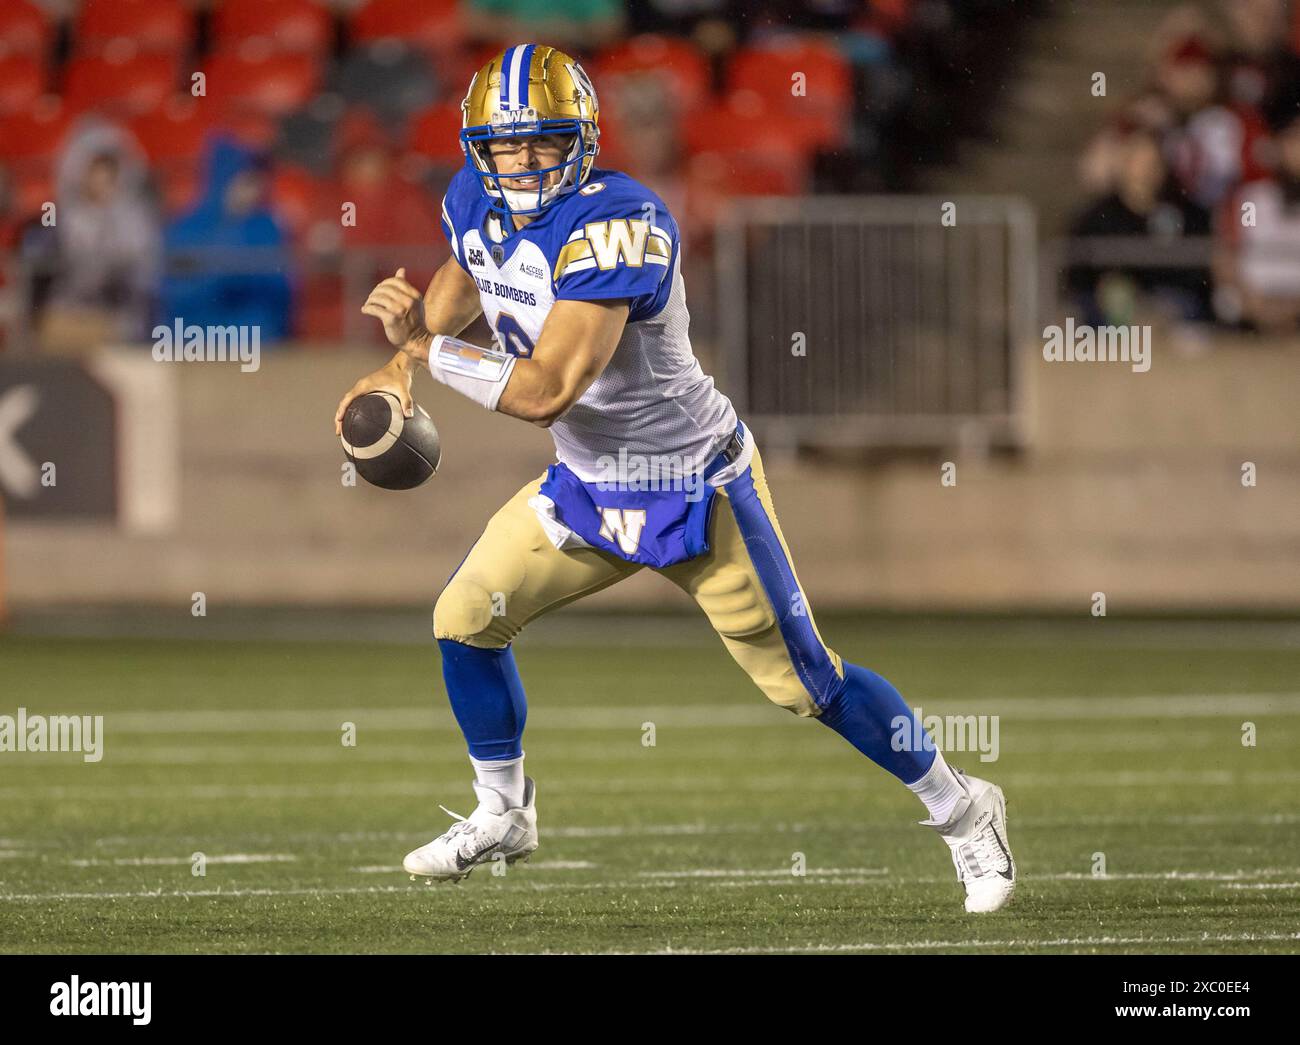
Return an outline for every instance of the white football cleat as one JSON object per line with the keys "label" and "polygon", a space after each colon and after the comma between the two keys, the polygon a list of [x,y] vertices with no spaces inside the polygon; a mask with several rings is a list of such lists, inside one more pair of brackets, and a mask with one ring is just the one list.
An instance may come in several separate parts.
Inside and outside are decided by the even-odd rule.
{"label": "white football cleat", "polygon": [[507,865],[526,858],[538,847],[535,801],[535,784],[531,778],[525,778],[524,805],[509,809],[505,809],[505,801],[498,792],[475,783],[474,788],[480,803],[468,819],[441,807],[457,821],[448,831],[427,844],[407,854],[402,864],[413,880],[422,877],[429,881],[458,881],[471,873],[474,867],[491,861],[501,854]]}
{"label": "white football cleat", "polygon": [[969,776],[959,769],[952,770],[969,797],[960,801],[947,822],[940,824],[931,820],[921,821],[922,825],[936,828],[949,846],[958,878],[966,889],[965,910],[970,913],[987,913],[999,910],[1011,900],[1015,887],[1016,871],[1007,836],[1006,802],[1001,788],[989,782]]}

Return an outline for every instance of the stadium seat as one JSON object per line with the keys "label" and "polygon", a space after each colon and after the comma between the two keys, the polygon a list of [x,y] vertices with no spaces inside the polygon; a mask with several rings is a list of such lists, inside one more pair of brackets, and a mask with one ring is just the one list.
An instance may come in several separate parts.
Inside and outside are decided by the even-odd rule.
{"label": "stadium seat", "polygon": [[55,201],[56,186],[52,168],[52,161],[37,160],[30,163],[19,165],[14,173],[12,210],[26,217],[38,215],[45,203]]}
{"label": "stadium seat", "polygon": [[15,161],[40,160],[56,153],[70,122],[69,112],[57,99],[42,98],[29,110],[0,117],[0,159]]}
{"label": "stadium seat", "polygon": [[[840,144],[851,121],[853,93],[852,69],[848,61],[835,46],[817,38],[798,38],[785,43],[772,43],[744,48],[734,56],[728,67],[727,82],[729,91],[753,91],[762,98],[770,110],[798,117],[812,143],[828,148]],[[796,93],[796,86],[804,93]]]}
{"label": "stadium seat", "polygon": [[731,197],[779,195],[784,196],[796,195],[807,190],[807,171],[797,161],[740,153],[725,154],[714,152],[704,152],[692,157],[688,164],[687,175],[688,192],[695,201],[704,198],[718,204]]}
{"label": "stadium seat", "polygon": [[708,59],[698,48],[683,40],[652,34],[642,34],[600,54],[592,66],[591,74],[599,92],[610,86],[615,88],[622,77],[642,75],[656,75],[666,79],[683,111],[693,107],[711,96],[712,76]]}
{"label": "stadium seat", "polygon": [[32,55],[16,54],[8,57],[0,57],[0,114],[27,110],[45,90],[45,72],[42,62]]}
{"label": "stadium seat", "polygon": [[48,53],[53,37],[54,30],[47,15],[38,7],[27,0],[6,0],[0,7],[0,56],[22,54],[43,58]]}
{"label": "stadium seat", "polygon": [[67,66],[63,97],[69,111],[75,113],[91,110],[103,110],[136,113],[156,108],[177,89],[177,55],[162,53],[138,54],[124,61],[114,61],[105,56],[80,56],[72,59]]}
{"label": "stadium seat", "polygon": [[373,111],[391,131],[397,132],[406,126],[413,113],[425,109],[440,98],[439,75],[443,70],[442,64],[431,61],[429,55],[417,47],[391,41],[353,47],[332,73],[329,86],[350,106],[363,105]]}
{"label": "stadium seat", "polygon": [[353,14],[349,23],[349,35],[353,43],[365,43],[388,39],[401,40],[430,51],[446,51],[458,43],[461,37],[460,0],[424,0],[420,3],[413,3],[409,0],[370,0]]}
{"label": "stadium seat", "polygon": [[806,166],[809,158],[809,144],[806,130],[796,117],[769,109],[760,96],[751,91],[738,91],[729,94],[722,105],[698,107],[688,114],[683,123],[684,140],[688,153],[754,154],[768,157],[774,162]]}
{"label": "stadium seat", "polygon": [[165,52],[178,56],[192,46],[195,35],[194,21],[188,9],[177,0],[85,0],[77,16],[74,32],[74,40],[77,51],[83,54],[98,54],[109,48],[126,43],[133,45],[131,50]]}
{"label": "stadium seat", "polygon": [[156,172],[164,210],[171,215],[179,214],[188,210],[198,201],[202,187],[201,178],[197,169],[189,163],[159,167]]}
{"label": "stadium seat", "polygon": [[314,94],[318,83],[319,73],[315,57],[305,54],[275,54],[256,58],[233,52],[219,52],[211,58],[205,69],[208,95],[226,106],[272,117],[285,114],[306,104]]}
{"label": "stadium seat", "polygon": [[331,49],[334,33],[332,16],[326,8],[310,0],[225,0],[214,11],[214,39],[218,49],[234,49],[249,41],[265,41],[274,51],[322,54]]}
{"label": "stadium seat", "polygon": [[201,154],[204,137],[213,127],[212,110],[187,94],[173,95],[157,108],[137,116],[129,122],[129,127],[151,162],[155,164],[194,160]]}
{"label": "stadium seat", "polygon": [[291,164],[277,163],[273,169],[270,192],[271,207],[285,230],[296,243],[301,243],[313,221],[319,218],[322,205],[323,190],[321,181],[309,171]]}
{"label": "stadium seat", "polygon": [[415,115],[410,124],[406,139],[407,147],[416,154],[438,164],[457,167],[464,163],[465,158],[459,143],[459,135],[462,125],[462,114],[459,103],[446,102],[430,107]]}

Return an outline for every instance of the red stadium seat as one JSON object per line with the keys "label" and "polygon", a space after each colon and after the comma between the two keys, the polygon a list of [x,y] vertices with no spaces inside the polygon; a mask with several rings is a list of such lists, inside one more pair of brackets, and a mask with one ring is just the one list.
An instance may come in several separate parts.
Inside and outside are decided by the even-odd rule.
{"label": "red stadium seat", "polygon": [[397,39],[431,51],[444,51],[458,43],[461,35],[460,0],[423,0],[417,4],[409,0],[370,0],[352,16],[349,25],[350,36],[353,43],[367,43],[385,39]]}
{"label": "red stadium seat", "polygon": [[160,168],[158,173],[163,204],[164,209],[170,214],[179,214],[189,209],[198,201],[202,188],[201,176],[197,168],[187,163]]}
{"label": "red stadium seat", "polygon": [[28,0],[6,0],[0,7],[0,55],[26,54],[42,58],[47,54],[53,38],[53,27],[45,12]]}
{"label": "red stadium seat", "polygon": [[807,191],[807,169],[788,158],[769,158],[752,154],[736,153],[727,155],[710,151],[693,156],[688,166],[688,191],[698,200],[702,195],[720,201],[730,197],[775,195],[782,196],[796,195]]}
{"label": "red stadium seat", "polygon": [[218,48],[235,48],[247,41],[264,41],[275,51],[320,54],[329,50],[333,42],[333,22],[329,11],[312,0],[226,0],[215,9],[214,36]]}
{"label": "red stadium seat", "polygon": [[70,122],[69,112],[57,99],[43,98],[30,110],[0,117],[0,158],[8,160],[43,160],[57,151]]}
{"label": "red stadium seat", "polygon": [[13,55],[8,57],[0,57],[0,113],[18,112],[30,108],[45,90],[45,72],[42,62],[36,57],[29,55]]}
{"label": "red stadium seat", "polygon": [[273,170],[270,192],[270,200],[273,211],[295,243],[302,241],[311,224],[320,217],[323,191],[321,181],[305,169],[290,164],[278,163]]}
{"label": "red stadium seat", "polygon": [[17,213],[26,216],[38,215],[45,203],[55,201],[56,188],[51,162],[34,161],[17,168],[15,172],[12,209]]}
{"label": "red stadium seat", "polygon": [[173,96],[158,108],[138,116],[130,122],[129,127],[151,162],[158,164],[195,160],[202,152],[204,138],[214,125],[210,108],[187,94]]}
{"label": "red stadium seat", "polygon": [[82,56],[72,59],[67,67],[63,97],[68,110],[75,113],[93,109],[138,113],[157,107],[177,88],[177,57],[171,53],[140,54],[125,61],[113,61],[104,56]]}
{"label": "red stadium seat", "polygon": [[407,134],[407,147],[416,154],[434,162],[450,166],[458,166],[464,162],[464,156],[459,141],[459,135],[462,125],[462,115],[459,103],[446,102],[435,105],[415,114],[411,121]]}
{"label": "red stadium seat", "polygon": [[723,105],[700,107],[688,114],[683,124],[684,140],[689,153],[715,152],[724,154],[745,153],[762,155],[783,163],[807,163],[809,148],[806,129],[796,117],[769,110],[760,97],[750,90],[730,93]]}
{"label": "red stadium seat", "polygon": [[728,90],[733,91],[752,91],[761,96],[769,109],[799,117],[809,137],[815,144],[832,147],[842,142],[845,130],[851,120],[853,93],[852,70],[849,62],[835,46],[816,38],[793,38],[787,43],[773,43],[743,49],[733,57],[728,70]]}
{"label": "red stadium seat", "polygon": [[271,117],[283,115],[304,105],[316,92],[319,76],[319,70],[314,56],[303,54],[275,54],[257,58],[231,52],[221,52],[212,57],[206,68],[206,84],[209,97],[226,105]]}
{"label": "red stadium seat", "polygon": [[608,86],[617,87],[617,81],[624,77],[651,75],[662,77],[672,89],[679,105],[684,111],[708,99],[711,92],[712,76],[708,58],[698,48],[683,40],[652,34],[644,34],[632,38],[600,55],[593,64],[591,72],[598,94]]}
{"label": "red stadium seat", "polygon": [[189,10],[177,0],[84,0],[75,24],[74,39],[78,52],[97,55],[114,44],[129,42],[135,50],[165,52],[178,56],[193,44],[195,33],[195,26]]}

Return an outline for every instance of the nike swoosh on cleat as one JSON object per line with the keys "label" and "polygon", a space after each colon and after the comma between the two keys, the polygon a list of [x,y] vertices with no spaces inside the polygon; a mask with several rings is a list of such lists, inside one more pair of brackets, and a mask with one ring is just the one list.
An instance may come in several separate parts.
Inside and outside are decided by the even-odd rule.
{"label": "nike swoosh on cleat", "polygon": [[1008,869],[1005,871],[1000,870],[996,872],[1006,880],[1012,880],[1012,874],[1011,870],[1012,864],[1012,859],[1006,847],[994,827],[989,827],[996,841],[1006,857],[1008,862]]}
{"label": "nike swoosh on cleat", "polygon": [[468,858],[463,857],[461,853],[457,852],[455,856],[455,862],[458,870],[463,870],[478,862],[480,858],[495,849],[500,848],[501,842],[497,841],[470,854]]}

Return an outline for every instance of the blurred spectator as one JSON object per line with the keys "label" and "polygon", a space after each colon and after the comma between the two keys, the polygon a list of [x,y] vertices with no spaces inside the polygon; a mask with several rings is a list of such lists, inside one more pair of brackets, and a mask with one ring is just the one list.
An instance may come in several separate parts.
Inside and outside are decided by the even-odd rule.
{"label": "blurred spectator", "polygon": [[1206,208],[1214,208],[1238,182],[1241,175],[1245,130],[1241,116],[1218,102],[1220,81],[1214,55],[1202,38],[1192,37],[1180,42],[1165,55],[1157,72],[1159,91],[1167,109],[1164,142],[1165,155],[1182,188],[1193,201]]}
{"label": "blurred spectator", "polygon": [[217,137],[210,143],[206,160],[206,185],[197,205],[166,228],[167,273],[162,286],[160,322],[169,325],[177,319],[199,326],[257,326],[263,343],[285,338],[290,333],[290,295],[285,237],[267,205],[268,178],[264,158],[226,137]]}
{"label": "blurred spectator", "polygon": [[563,50],[585,52],[617,40],[624,32],[625,14],[623,0],[468,0],[465,9],[466,28],[472,39],[501,42],[505,46],[523,40],[540,39]]}
{"label": "blurred spectator", "polygon": [[1229,322],[1243,322],[1265,332],[1294,332],[1300,324],[1300,112],[1292,112],[1286,124],[1278,129],[1276,138],[1277,166],[1274,176],[1244,185],[1223,215],[1220,225],[1221,249],[1216,265],[1217,283],[1215,302],[1221,318]]}
{"label": "blurred spectator", "polygon": [[33,272],[33,306],[39,313],[37,324],[41,345],[48,350],[74,350],[95,345],[106,339],[139,339],[145,336],[160,264],[159,220],[150,201],[145,161],[130,135],[116,126],[91,117],[73,129],[57,162],[55,207],[52,224],[34,218],[24,231],[21,249]]}
{"label": "blurred spectator", "polygon": [[[1170,177],[1157,137],[1149,131],[1133,130],[1123,142],[1113,191],[1088,205],[1073,225],[1072,236],[1085,241],[1092,238],[1131,238],[1167,248],[1184,236],[1209,235],[1210,225],[1208,213],[1187,199]],[[1169,303],[1180,320],[1198,320],[1208,317],[1208,268],[1173,265],[1105,264],[1087,261],[1072,266],[1069,273],[1070,289],[1081,298],[1089,324],[1130,323],[1129,311],[1138,293],[1143,291]]]}
{"label": "blurred spectator", "polygon": [[1288,103],[1293,109],[1300,101],[1300,58],[1289,49],[1286,4],[1281,0],[1223,0],[1221,7],[1228,32],[1225,61],[1227,96],[1233,102],[1266,113]]}

